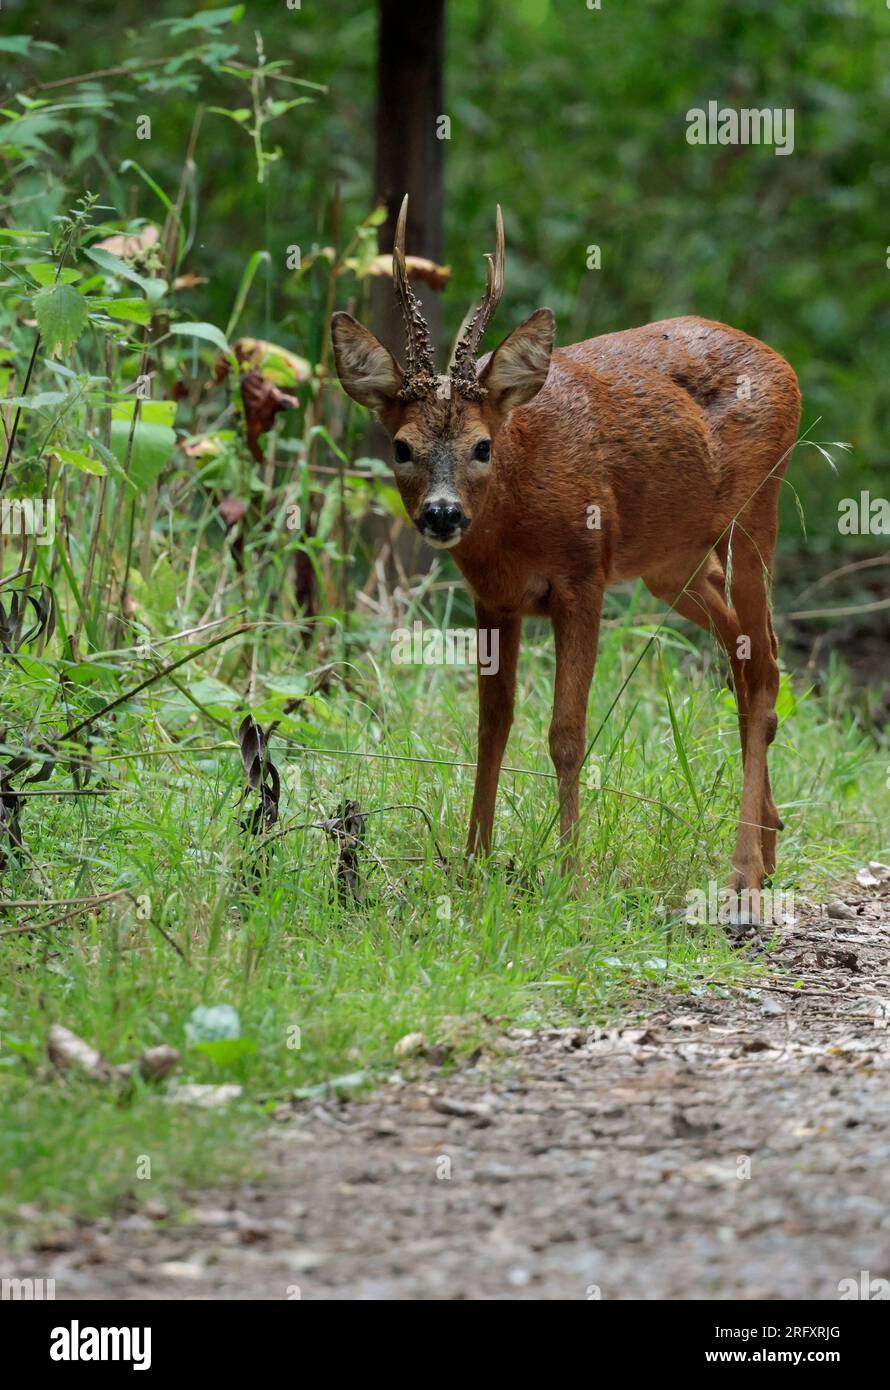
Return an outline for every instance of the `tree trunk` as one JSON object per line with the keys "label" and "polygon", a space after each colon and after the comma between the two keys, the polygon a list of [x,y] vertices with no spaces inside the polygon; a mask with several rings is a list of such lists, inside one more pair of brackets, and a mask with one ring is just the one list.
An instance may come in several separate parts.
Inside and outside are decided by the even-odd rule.
{"label": "tree trunk", "polygon": [[[380,0],[377,76],[375,195],[388,209],[388,220],[380,230],[380,251],[391,251],[399,208],[406,192],[410,199],[405,251],[442,262],[443,142],[437,136],[437,120],[444,112],[445,0]],[[402,329],[391,284],[382,280],[375,282],[374,324],[381,339],[401,361],[404,347]],[[428,291],[423,297],[423,313],[429,324],[434,344],[441,354],[441,317],[435,293]]]}

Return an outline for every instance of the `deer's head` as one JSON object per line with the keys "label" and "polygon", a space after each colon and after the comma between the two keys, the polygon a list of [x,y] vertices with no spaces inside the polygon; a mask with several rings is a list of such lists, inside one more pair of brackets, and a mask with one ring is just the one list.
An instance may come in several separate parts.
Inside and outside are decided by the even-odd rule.
{"label": "deer's head", "polygon": [[342,386],[354,400],[375,411],[393,441],[395,478],[407,511],[420,532],[434,545],[446,549],[458,544],[481,509],[496,465],[497,437],[511,411],[533,399],[548,375],[555,323],[550,309],[539,309],[477,365],[478,346],[502,295],[504,270],[504,234],[500,206],[497,210],[497,242],[494,257],[489,256],[488,284],[484,298],[459,339],[447,376],[436,375],[429,332],[409,283],[404,252],[407,196],[402,203],[393,250],[393,275],[406,333],[405,366],[401,366],[379,340],[347,313],[337,312],[332,317],[332,336],[336,366]]}

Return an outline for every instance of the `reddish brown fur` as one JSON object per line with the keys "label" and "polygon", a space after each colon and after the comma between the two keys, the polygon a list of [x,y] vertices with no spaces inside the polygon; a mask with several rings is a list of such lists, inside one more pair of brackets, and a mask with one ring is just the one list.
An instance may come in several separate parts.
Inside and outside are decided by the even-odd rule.
{"label": "reddish brown fur", "polygon": [[[378,412],[391,435],[409,439],[420,457],[437,438],[454,446],[454,484],[472,524],[451,552],[474,593],[479,626],[500,629],[500,671],[479,677],[479,753],[468,849],[489,851],[500,764],[512,719],[517,652],[523,615],[547,615],[554,624],[557,666],[550,748],[558,777],[562,840],[575,849],[578,815],[578,771],[587,746],[586,717],[604,589],[641,576],[654,594],[721,639],[732,663],[743,751],[744,782],[733,878],[735,888],[755,890],[775,867],[776,829],[781,827],[768,780],[767,751],[776,729],[775,702],[779,679],[768,592],[777,527],[777,498],[799,424],[800,396],[794,371],[776,352],[740,331],[698,318],[684,316],[554,350],[545,384],[529,402],[510,411],[508,398],[492,389],[482,403],[425,399],[403,406],[388,398]],[[416,521],[429,479],[416,467],[397,479],[409,512]],[[487,434],[492,438],[492,466],[479,475],[470,458],[476,441]],[[725,570],[731,535],[732,555],[731,604],[726,601]],[[751,657],[740,658],[735,645],[740,635],[750,637]],[[497,353],[478,365],[483,383]],[[600,529],[588,524],[599,507]],[[530,319],[498,351],[533,323]],[[750,379],[750,399],[739,387]]]}

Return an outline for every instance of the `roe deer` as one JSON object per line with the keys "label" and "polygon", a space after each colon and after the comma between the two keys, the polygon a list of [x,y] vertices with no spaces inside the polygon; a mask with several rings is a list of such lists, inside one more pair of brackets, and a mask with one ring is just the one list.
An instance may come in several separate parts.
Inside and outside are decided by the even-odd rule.
{"label": "roe deer", "polygon": [[[720,639],[731,664],[742,746],[743,789],[730,888],[755,897],[775,867],[777,830],[783,829],[772,794],[766,756],[776,733],[779,672],[769,593],[781,480],[799,428],[800,395],[795,372],[779,354],[741,331],[696,317],[679,317],[553,350],[554,315],[541,307],[477,363],[476,349],[502,295],[504,259],[503,223],[497,209],[497,243],[484,298],[457,344],[448,375],[437,377],[427,328],[408,280],[404,255],[407,197],[400,212],[392,268],[407,335],[405,367],[350,314],[334,313],[332,335],[337,371],[347,394],[376,413],[394,441],[394,473],[406,510],[421,533],[435,546],[449,548],[474,595],[478,627],[499,629],[500,669],[479,678],[478,754],[467,853],[490,851],[497,783],[512,718],[522,616],[547,615],[555,628],[556,674],[549,746],[558,781],[561,842],[576,865],[580,767],[587,749],[586,719],[604,591],[611,584],[641,577],[653,595]],[[726,570],[731,542],[731,588],[727,595]]]}

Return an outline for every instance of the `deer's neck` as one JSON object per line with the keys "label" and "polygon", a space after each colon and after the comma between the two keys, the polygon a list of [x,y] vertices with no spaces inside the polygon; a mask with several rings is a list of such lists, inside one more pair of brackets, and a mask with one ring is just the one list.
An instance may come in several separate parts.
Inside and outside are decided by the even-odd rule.
{"label": "deer's neck", "polygon": [[493,476],[483,504],[464,539],[451,553],[477,599],[495,611],[536,611],[536,604],[529,603],[528,576],[535,567],[529,551],[530,533],[534,531],[534,522],[527,509],[535,507],[535,498],[527,495],[526,478],[533,461],[526,456],[527,444],[522,431],[514,430],[511,421],[498,442]]}

